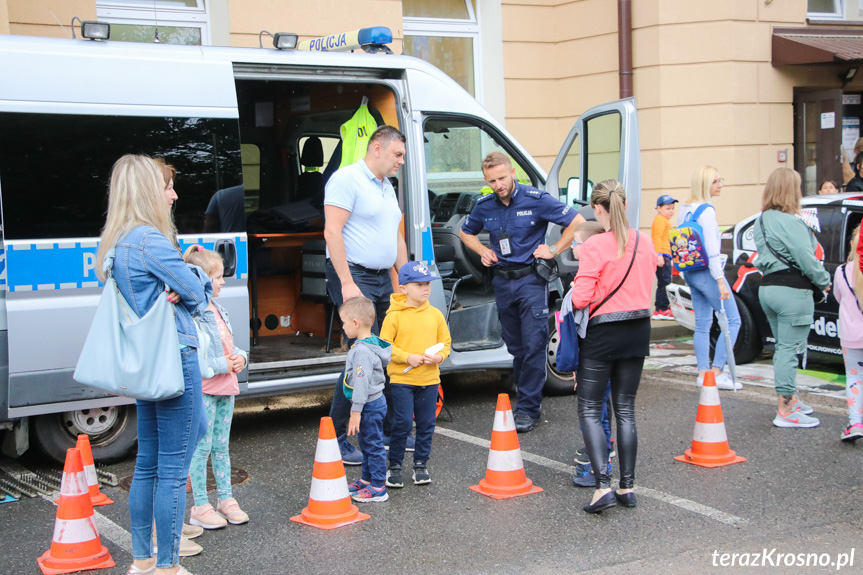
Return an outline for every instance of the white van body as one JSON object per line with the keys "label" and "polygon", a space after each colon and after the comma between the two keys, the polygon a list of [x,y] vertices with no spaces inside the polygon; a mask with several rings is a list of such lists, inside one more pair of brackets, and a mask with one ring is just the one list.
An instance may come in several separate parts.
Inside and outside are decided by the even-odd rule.
{"label": "white van body", "polygon": [[[474,273],[456,293],[460,307],[450,314],[454,350],[442,369],[452,371],[508,367],[512,361],[501,339],[492,295],[477,260],[457,240],[458,230],[483,185],[479,162],[489,150],[504,150],[533,185],[544,189],[547,174],[485,108],[440,70],[414,57],[360,53],[319,53],[265,49],[179,46],[0,36],[0,192],[3,238],[0,267],[0,426],[10,429],[14,440],[4,442],[6,453],[21,454],[31,437],[51,456],[61,458],[78,433],[90,433],[97,460],[110,461],[124,457],[135,446],[134,402],[74,383],[72,373],[101,293],[95,254],[104,217],[110,167],[124,152],[163,157],[177,168],[175,213],[181,245],[201,244],[226,255],[226,282],[219,301],[230,313],[236,345],[250,351],[250,363],[240,376],[242,396],[261,396],[332,387],[342,367],[345,354],[324,351],[328,305],[308,292],[313,243],[321,228],[305,220],[277,233],[206,229],[210,197],[218,190],[244,185],[244,212],[266,212],[287,205],[287,213],[313,200],[296,195],[302,167],[302,146],[310,137],[323,140],[328,170],[339,147],[339,128],[367,96],[383,121],[397,126],[407,137],[407,158],[397,181],[409,257],[428,262],[437,274],[446,267],[455,278]],[[640,193],[640,169],[635,104],[631,98],[585,111],[568,136],[549,177],[549,191],[568,203],[586,198],[592,182],[615,176],[628,187],[630,222],[636,227]],[[550,390],[560,392],[572,383],[554,371],[553,352],[549,372]],[[452,296],[436,281],[432,303],[445,311]],[[560,259],[563,271],[573,271],[574,263],[567,253]],[[447,266],[434,253],[455,252]],[[588,124],[595,119],[597,127],[587,142]]]}

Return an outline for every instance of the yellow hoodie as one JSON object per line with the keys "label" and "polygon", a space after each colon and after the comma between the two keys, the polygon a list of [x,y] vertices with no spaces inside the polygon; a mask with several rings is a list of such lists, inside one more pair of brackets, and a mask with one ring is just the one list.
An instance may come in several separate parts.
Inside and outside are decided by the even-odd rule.
{"label": "yellow hoodie", "polygon": [[420,386],[434,385],[440,382],[440,370],[438,365],[429,365],[425,364],[404,373],[405,368],[409,367],[407,360],[410,354],[422,355],[426,349],[438,343],[443,343],[444,347],[439,353],[445,360],[450,353],[451,338],[443,315],[438,309],[425,302],[419,307],[408,306],[406,293],[391,294],[391,304],[383,323],[380,335],[381,339],[392,343],[392,357],[387,369],[391,382]]}

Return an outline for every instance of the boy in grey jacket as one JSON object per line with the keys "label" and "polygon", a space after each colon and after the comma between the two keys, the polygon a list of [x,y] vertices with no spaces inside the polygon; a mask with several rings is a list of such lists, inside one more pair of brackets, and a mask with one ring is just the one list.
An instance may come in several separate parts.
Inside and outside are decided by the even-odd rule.
{"label": "boy in grey jacket", "polygon": [[356,339],[347,356],[343,386],[345,395],[352,403],[351,413],[347,432],[349,436],[358,432],[358,439],[363,456],[361,478],[350,484],[349,489],[355,502],[369,502],[386,501],[388,496],[385,484],[387,466],[383,435],[383,423],[387,410],[386,400],[383,394],[387,367],[391,357],[391,345],[371,333],[375,318],[375,308],[371,300],[361,296],[352,298],[344,302],[339,313],[347,338]]}

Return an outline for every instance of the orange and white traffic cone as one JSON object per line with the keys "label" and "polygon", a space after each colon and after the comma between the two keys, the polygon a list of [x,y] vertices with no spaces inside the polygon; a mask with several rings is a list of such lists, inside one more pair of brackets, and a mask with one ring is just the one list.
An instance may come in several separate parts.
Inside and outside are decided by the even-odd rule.
{"label": "orange and white traffic cone", "polygon": [[62,478],[60,496],[57,502],[58,508],[51,548],[37,560],[44,575],[53,575],[93,569],[109,568],[116,565],[106,547],[101,544],[96,525],[87,482],[80,453],[77,448],[68,449]]}
{"label": "orange and white traffic cone", "polygon": [[351,500],[341,454],[331,417],[322,417],[316,451],[308,506],[302,510],[301,514],[290,518],[292,521],[323,529],[333,529],[368,519],[369,515],[361,513]]}
{"label": "orange and white traffic cone", "polygon": [[705,375],[698,408],[691,448],[686,450],[684,455],[675,457],[675,460],[685,462],[704,467],[711,468],[745,462],[746,458],[737,455],[729,446],[714,372],[709,369]]}
{"label": "orange and white traffic cone", "polygon": [[526,478],[509,398],[508,394],[499,394],[497,404],[488,459],[486,476],[476,485],[469,488],[474,491],[495,499],[502,499],[541,492],[542,489],[534,485],[530,479]]}
{"label": "orange and white traffic cone", "polygon": [[95,468],[91,447],[88,435],[79,433],[77,441],[76,448],[80,451],[85,475],[87,482],[92,505],[97,506],[113,504],[114,502],[101,492],[99,487],[97,474]]}

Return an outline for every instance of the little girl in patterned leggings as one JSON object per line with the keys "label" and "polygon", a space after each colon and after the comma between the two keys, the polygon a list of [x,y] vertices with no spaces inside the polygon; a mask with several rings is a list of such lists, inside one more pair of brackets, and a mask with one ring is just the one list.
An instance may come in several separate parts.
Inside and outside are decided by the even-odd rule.
{"label": "little girl in patterned leggings", "polygon": [[[199,354],[205,356],[201,358],[214,372],[214,377],[203,379],[202,389],[208,424],[206,433],[199,443],[193,456],[190,473],[195,505],[191,508],[190,523],[208,529],[221,529],[229,523],[236,525],[247,523],[250,519],[232,496],[229,440],[235,397],[239,392],[237,373],[241,372],[247,361],[247,354],[234,345],[231,325],[226,310],[215,301],[224,283],[224,263],[217,253],[194,244],[185,251],[184,259],[187,263],[201,267],[212,280],[213,290],[211,303],[195,320],[199,333],[204,332],[208,337],[202,337],[202,341],[209,340],[209,344],[199,348]],[[215,510],[209,502],[206,489],[207,460],[212,456],[213,472],[216,480],[219,502]]]}
{"label": "little girl in patterned leggings", "polygon": [[853,442],[863,437],[863,314],[859,305],[863,299],[863,275],[860,271],[859,256],[854,247],[858,245],[860,230],[859,225],[854,232],[851,244],[851,255],[847,263],[838,267],[834,275],[833,288],[834,296],[840,305],[839,316],[839,334],[846,370],[846,394],[849,412],[849,424],[840,436],[842,442]]}

